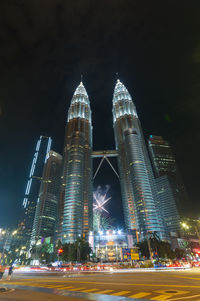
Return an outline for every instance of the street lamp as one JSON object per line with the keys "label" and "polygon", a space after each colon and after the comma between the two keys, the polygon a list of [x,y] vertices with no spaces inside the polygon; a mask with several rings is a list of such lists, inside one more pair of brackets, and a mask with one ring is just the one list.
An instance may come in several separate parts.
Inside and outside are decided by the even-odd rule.
{"label": "street lamp", "polygon": [[181,223],[182,228],[185,228],[183,229],[188,230],[190,228],[189,225],[188,225],[184,222]]}

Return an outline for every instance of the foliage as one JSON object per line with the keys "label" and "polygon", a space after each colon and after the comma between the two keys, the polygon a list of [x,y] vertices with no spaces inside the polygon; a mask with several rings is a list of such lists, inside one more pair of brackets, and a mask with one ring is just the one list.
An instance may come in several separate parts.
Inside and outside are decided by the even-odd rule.
{"label": "foliage", "polygon": [[[167,258],[171,259],[178,258],[182,258],[184,255],[184,250],[178,249],[177,248],[174,252],[171,248],[171,246],[169,242],[160,240],[156,233],[151,233],[148,238],[152,252],[153,259],[154,257],[155,259],[162,258]],[[137,245],[139,248],[142,256],[146,258],[150,258],[149,250],[148,245],[147,239],[146,239],[141,242],[140,241]]]}
{"label": "foliage", "polygon": [[[91,247],[90,247],[88,242],[83,238],[79,238],[76,242],[71,244],[69,243],[64,244],[62,245],[58,245],[63,249],[63,253],[59,255],[59,260],[61,260],[71,262],[77,261],[79,262],[83,262],[89,259],[89,254],[92,252]],[[59,249],[58,246],[57,249]]]}
{"label": "foliage", "polygon": [[185,257],[186,253],[185,250],[177,248],[176,248],[174,252],[175,253],[175,257],[178,259],[180,259],[184,257]]}
{"label": "foliage", "polygon": [[48,263],[52,262],[55,258],[54,248],[52,243],[43,243],[43,244],[36,246],[38,245],[33,245],[30,251],[32,255],[31,254],[32,259],[39,259],[39,260],[48,264]]}

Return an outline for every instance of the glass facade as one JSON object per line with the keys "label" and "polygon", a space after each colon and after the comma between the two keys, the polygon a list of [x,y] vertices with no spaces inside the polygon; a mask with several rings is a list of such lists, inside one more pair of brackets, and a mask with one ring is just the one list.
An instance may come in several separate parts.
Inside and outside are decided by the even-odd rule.
{"label": "glass facade", "polygon": [[150,135],[148,142],[148,146],[154,172],[156,179],[157,190],[158,194],[161,211],[163,218],[165,222],[165,231],[168,237],[170,232],[176,232],[180,230],[180,218],[179,214],[181,211],[181,203],[185,201],[186,204],[187,200],[187,195],[180,175],[177,167],[175,158],[171,147],[168,142],[160,136]]}
{"label": "glass facade", "polygon": [[156,195],[154,190],[155,186],[152,169],[146,148],[140,123],[137,114],[135,106],[129,93],[125,86],[118,80],[114,90],[113,99],[113,119],[116,148],[118,152],[118,164],[119,168],[122,198],[126,227],[129,229],[135,230],[137,240],[145,238],[148,232],[152,232],[156,231],[163,238],[163,226],[161,218],[159,216],[159,212],[157,205]]}
{"label": "glass facade", "polygon": [[151,135],[148,141],[148,145],[150,156],[152,163],[154,172],[156,177],[163,176],[161,175],[166,175],[177,176],[177,170],[175,158],[173,154],[172,150],[168,142],[165,140],[160,136]]}
{"label": "glass facade", "polygon": [[173,192],[173,186],[171,185],[169,177],[167,175],[156,178],[157,189],[160,201],[161,212],[163,217],[166,231],[166,235],[168,236],[170,232],[178,232],[180,229],[180,217],[177,208],[176,203],[175,196]]}
{"label": "glass facade", "polygon": [[39,192],[40,186],[40,182],[42,178],[42,174],[47,154],[50,150],[52,139],[49,137],[44,136],[40,136],[39,140],[37,142],[35,151],[33,159],[31,166],[29,175],[25,191],[25,193],[23,201],[23,218],[22,218],[24,223],[25,235],[27,236],[27,240],[30,241],[31,232],[32,232],[34,218],[36,209]]}
{"label": "glass facade", "polygon": [[47,155],[46,161],[43,172],[42,181],[40,186],[40,190],[36,210],[31,238],[31,245],[35,244],[39,239],[49,237],[54,238],[55,230],[57,225],[58,213],[58,207],[60,188],[60,182],[62,162],[62,156],[54,151],[50,151]]}
{"label": "glass facade", "polygon": [[79,236],[87,236],[90,229],[92,229],[92,212],[93,208],[92,195],[92,160],[91,156],[92,148],[92,136],[91,113],[89,99],[85,88],[81,82],[77,88],[73,96],[69,110],[65,136],[64,151],[64,156],[63,161],[64,161],[62,181],[63,199],[63,205],[61,217],[62,222],[61,226],[62,230],[61,238],[63,243],[74,242]]}

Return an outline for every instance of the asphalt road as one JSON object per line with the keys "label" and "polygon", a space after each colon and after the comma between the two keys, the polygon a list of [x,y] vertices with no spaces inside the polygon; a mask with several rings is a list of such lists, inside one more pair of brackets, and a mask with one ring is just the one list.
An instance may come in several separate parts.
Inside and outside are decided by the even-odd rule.
{"label": "asphalt road", "polygon": [[27,300],[40,300],[59,301],[66,300],[78,300],[80,298],[88,300],[108,301],[127,300],[136,300],[140,301],[145,300],[151,300],[188,301],[190,300],[195,301],[200,300],[200,269],[191,269],[193,270],[177,271],[135,272],[127,273],[92,273],[70,274],[47,274],[41,273],[23,274],[15,273],[10,281],[1,281],[0,286],[6,286],[11,288],[15,288],[15,291],[2,294],[0,292],[0,300],[12,300],[16,301]]}

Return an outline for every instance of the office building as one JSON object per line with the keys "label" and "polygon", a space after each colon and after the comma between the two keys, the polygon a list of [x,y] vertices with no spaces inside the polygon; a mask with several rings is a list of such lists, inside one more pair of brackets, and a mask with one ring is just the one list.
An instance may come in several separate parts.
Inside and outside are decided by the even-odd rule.
{"label": "office building", "polygon": [[31,237],[31,245],[36,244],[41,238],[44,239],[48,237],[54,239],[55,237],[55,232],[57,224],[58,218],[58,210],[60,191],[60,186],[62,162],[62,156],[59,154],[51,150],[47,155],[46,161],[44,167],[42,179],[40,187],[39,196],[36,209],[33,227]]}
{"label": "office building", "polygon": [[127,229],[134,229],[138,240],[144,239],[148,232],[157,232],[162,239],[163,233],[163,228],[162,221],[160,218],[159,208],[157,208],[157,202],[154,190],[154,180],[152,170],[141,127],[136,110],[135,104],[133,103],[132,98],[125,86],[118,80],[114,90],[113,99],[113,121],[116,146],[118,153],[118,163],[120,178],[121,189],[124,212],[125,222]]}
{"label": "office building", "polygon": [[166,175],[174,177],[177,177],[177,168],[175,158],[171,148],[168,142],[169,141],[164,140],[161,136],[150,135],[149,139],[148,140],[148,147],[153,168],[155,176],[156,177]]}
{"label": "office building", "polygon": [[92,227],[93,202],[92,189],[92,159],[91,155],[92,149],[92,130],[90,105],[88,95],[82,82],[81,82],[74,93],[69,110],[66,128],[64,147],[63,162],[62,188],[64,192],[60,194],[63,195],[63,213],[60,215],[62,220],[62,243],[72,243],[78,238],[83,236],[87,237],[89,231]]}
{"label": "office building", "polygon": [[177,209],[175,197],[173,190],[172,182],[171,184],[170,182],[170,178],[166,175],[156,178],[157,190],[159,196],[161,213],[164,220],[164,222],[165,228],[167,233],[166,234],[168,237],[170,232],[178,232],[180,229],[180,217]]}
{"label": "office building", "polygon": [[41,136],[37,142],[35,151],[33,159],[31,166],[29,175],[23,200],[23,217],[22,219],[24,223],[24,233],[27,237],[27,241],[30,241],[31,231],[32,233],[33,224],[37,203],[39,192],[40,187],[40,183],[42,176],[43,168],[46,161],[46,156],[49,151],[50,151],[52,141],[51,137]]}
{"label": "office building", "polygon": [[148,147],[156,181],[163,217],[166,222],[167,219],[167,223],[165,225],[165,231],[168,236],[170,232],[180,232],[180,215],[182,212],[182,208],[184,203],[186,204],[188,200],[187,194],[179,171],[176,162],[176,160],[171,147],[168,142],[160,136],[150,135],[148,142]]}

